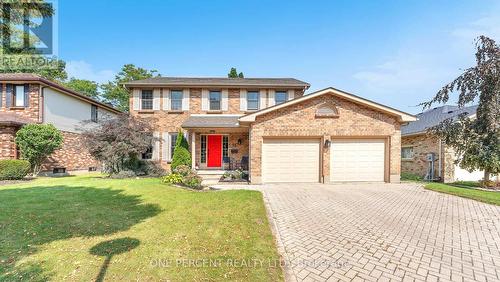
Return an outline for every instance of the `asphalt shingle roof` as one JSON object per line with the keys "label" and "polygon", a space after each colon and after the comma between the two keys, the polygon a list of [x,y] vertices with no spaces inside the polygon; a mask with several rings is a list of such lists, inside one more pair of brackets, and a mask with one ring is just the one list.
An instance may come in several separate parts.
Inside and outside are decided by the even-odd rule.
{"label": "asphalt shingle roof", "polygon": [[308,83],[292,78],[227,78],[205,77],[155,77],[141,80],[137,80],[124,83],[125,86],[144,85],[154,85],[177,86],[250,86],[287,87],[310,87]]}
{"label": "asphalt shingle roof", "polygon": [[423,133],[428,129],[439,124],[441,122],[449,118],[457,119],[460,114],[465,113],[469,115],[475,114],[478,106],[477,105],[461,108],[457,106],[445,105],[446,106],[437,107],[416,115],[418,120],[410,123],[407,125],[401,127],[401,133],[403,136],[412,134]]}
{"label": "asphalt shingle roof", "polygon": [[228,128],[239,127],[239,120],[240,116],[212,116],[206,115],[208,116],[190,116],[182,125],[183,128]]}

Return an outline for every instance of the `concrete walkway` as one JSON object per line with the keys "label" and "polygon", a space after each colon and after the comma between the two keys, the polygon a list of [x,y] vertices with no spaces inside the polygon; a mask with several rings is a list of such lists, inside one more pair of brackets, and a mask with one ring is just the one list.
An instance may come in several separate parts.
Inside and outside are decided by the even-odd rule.
{"label": "concrete walkway", "polygon": [[500,281],[500,207],[458,197],[425,190],[417,184],[380,184],[336,185],[308,184],[280,184],[245,187],[262,191],[279,243],[279,248],[285,259],[287,280],[310,281],[403,281]]}

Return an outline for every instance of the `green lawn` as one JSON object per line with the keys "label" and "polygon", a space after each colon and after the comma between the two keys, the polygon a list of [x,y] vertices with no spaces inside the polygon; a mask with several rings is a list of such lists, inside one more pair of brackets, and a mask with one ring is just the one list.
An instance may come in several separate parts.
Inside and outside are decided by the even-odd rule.
{"label": "green lawn", "polygon": [[44,178],[21,184],[0,187],[0,281],[24,280],[37,281],[52,280],[105,281],[114,280],[213,281],[228,280],[251,281],[283,281],[282,270],[279,266],[279,259],[260,193],[255,191],[194,192],[161,184],[158,179],[111,180],[94,175],[62,178]]}
{"label": "green lawn", "polygon": [[441,183],[430,183],[425,185],[425,188],[431,190],[435,191],[454,195],[466,198],[468,198],[487,203],[496,205],[500,205],[500,192],[491,191],[487,191],[471,188],[467,188],[467,186],[474,187],[469,183],[465,183],[469,185],[466,185],[463,183],[449,185]]}

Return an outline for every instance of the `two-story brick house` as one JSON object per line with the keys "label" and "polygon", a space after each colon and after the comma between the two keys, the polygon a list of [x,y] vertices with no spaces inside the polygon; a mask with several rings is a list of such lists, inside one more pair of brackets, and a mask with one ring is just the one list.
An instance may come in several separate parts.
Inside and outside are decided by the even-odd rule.
{"label": "two-story brick house", "polygon": [[152,133],[161,140],[154,144],[150,153],[144,154],[144,158],[160,162],[165,168],[169,168],[177,135],[180,130],[189,140],[193,167],[199,170],[222,170],[241,166],[248,170],[251,183],[274,182],[328,182],[351,181],[374,181],[397,182],[400,177],[401,124],[415,120],[414,116],[333,88],[329,88],[304,95],[310,84],[291,78],[191,78],[158,77],[149,79],[128,82],[124,84],[130,91],[130,113],[141,118],[154,118],[156,131]]}
{"label": "two-story brick house", "polygon": [[51,123],[62,132],[64,140],[62,147],[54,152],[43,165],[42,170],[46,172],[65,172],[86,171],[98,168],[100,164],[90,156],[84,147],[79,133],[83,121],[91,120],[96,122],[100,119],[113,116],[121,112],[108,105],[101,103],[58,84],[33,74],[15,73],[0,74],[0,159],[17,159],[19,155],[14,140],[17,130],[25,124],[36,123]]}

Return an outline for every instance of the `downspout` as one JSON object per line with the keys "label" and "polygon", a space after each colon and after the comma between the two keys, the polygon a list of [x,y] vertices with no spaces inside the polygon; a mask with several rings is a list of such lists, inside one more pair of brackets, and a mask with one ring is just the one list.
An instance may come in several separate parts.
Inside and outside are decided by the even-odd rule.
{"label": "downspout", "polygon": [[44,121],[44,91],[46,87],[41,85],[40,84],[39,97],[39,103],[38,108],[39,106],[38,113],[38,121],[41,123],[45,122]]}
{"label": "downspout", "polygon": [[438,167],[438,175],[441,180],[442,180],[442,141],[440,137],[439,139],[439,150]]}

